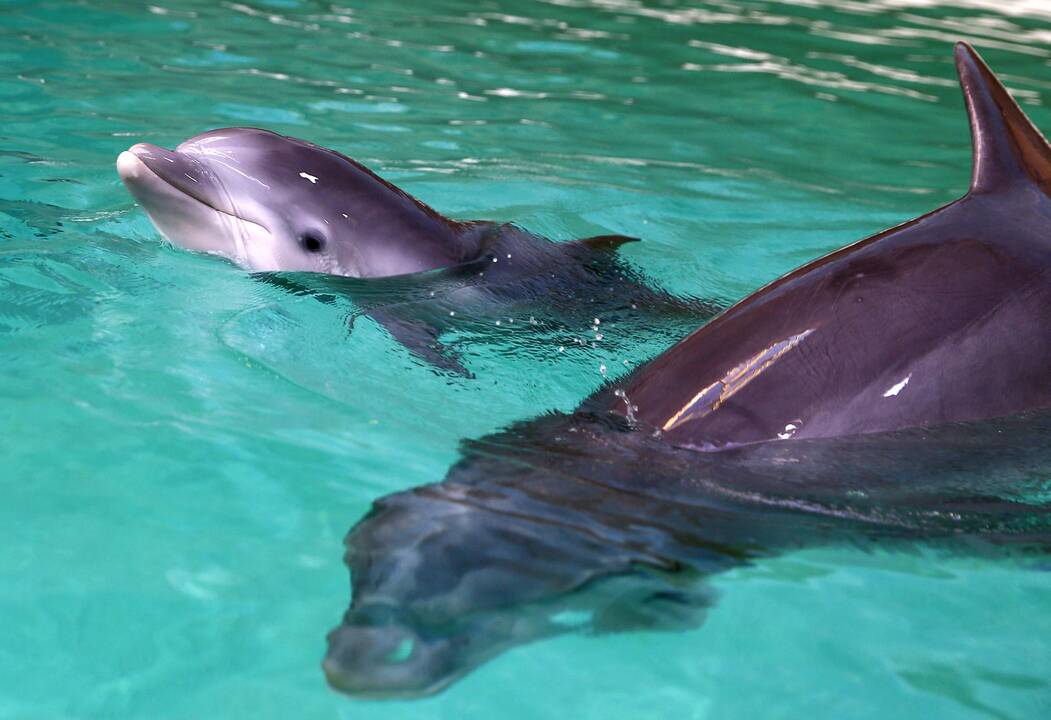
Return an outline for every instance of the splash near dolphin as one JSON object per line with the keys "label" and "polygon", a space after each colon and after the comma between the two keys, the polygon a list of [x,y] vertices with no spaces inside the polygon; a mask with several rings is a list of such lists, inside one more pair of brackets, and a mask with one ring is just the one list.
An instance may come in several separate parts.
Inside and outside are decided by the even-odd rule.
{"label": "splash near dolphin", "polygon": [[[224,128],[193,137],[172,150],[140,142],[118,156],[117,167],[121,179],[161,233],[176,246],[221,256],[292,292],[320,294],[335,292],[362,301],[366,312],[418,356],[439,367],[467,374],[457,358],[440,344],[439,335],[460,316],[486,311],[498,318],[515,311],[524,315],[548,313],[572,325],[597,315],[625,315],[636,309],[651,319],[656,316],[710,317],[721,308],[718,302],[678,299],[658,290],[617,257],[618,248],[637,239],[612,234],[557,244],[509,223],[451,220],[344,155],[305,141],[254,128]],[[430,307],[405,299],[406,279],[438,300]],[[378,300],[385,287],[393,292]]]}
{"label": "splash near dolphin", "polygon": [[756,292],[614,386],[603,388],[572,414],[551,414],[464,445],[461,457],[442,482],[385,497],[348,533],[346,559],[352,575],[352,601],[341,625],[331,632],[324,670],[333,687],[360,696],[409,697],[435,692],[508,648],[559,633],[695,627],[716,602],[703,581],[708,576],[798,548],[842,544],[896,548],[919,544],[949,552],[1046,555],[1051,548],[1051,512],[1045,485],[1051,458],[1051,148],[971,47],[960,43],[955,57],[973,134],[974,168],[970,191],[959,201],[810,263]]}

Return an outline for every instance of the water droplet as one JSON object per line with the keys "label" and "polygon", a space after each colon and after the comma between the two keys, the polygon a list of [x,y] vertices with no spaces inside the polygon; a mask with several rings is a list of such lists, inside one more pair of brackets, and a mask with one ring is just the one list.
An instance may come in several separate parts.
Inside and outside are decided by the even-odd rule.
{"label": "water droplet", "polygon": [[638,409],[638,405],[633,405],[628,398],[626,392],[622,389],[619,388],[614,391],[614,395],[619,398],[624,402],[626,410],[626,418],[632,426],[636,424],[636,418],[635,413]]}

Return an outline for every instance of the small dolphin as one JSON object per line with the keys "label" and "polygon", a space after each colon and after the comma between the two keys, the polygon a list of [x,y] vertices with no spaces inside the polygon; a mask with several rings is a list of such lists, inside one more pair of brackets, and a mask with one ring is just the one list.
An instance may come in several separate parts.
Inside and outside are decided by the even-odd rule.
{"label": "small dolphin", "polygon": [[[467,372],[437,341],[449,318],[494,306],[505,319],[524,299],[550,303],[566,297],[599,300],[595,307],[578,309],[583,318],[632,308],[709,317],[720,309],[720,303],[680,300],[654,289],[615,257],[618,246],[636,239],[612,234],[558,244],[507,223],[450,220],[354,161],[330,149],[262,129],[228,128],[207,132],[183,142],[173,151],[142,142],[117,157],[118,174],[162,234],[177,246],[222,256],[249,270],[266,273],[265,280],[295,291],[327,292],[341,285],[337,282],[284,275],[291,272],[371,279],[413,276],[413,281],[442,288],[446,302],[428,320],[420,317],[420,306],[406,307],[397,295],[383,308],[372,308],[369,314],[418,355],[439,366],[463,373]],[[341,283],[351,295],[363,295],[360,283]]]}
{"label": "small dolphin", "polygon": [[330,637],[324,669],[332,686],[355,695],[407,697],[436,692],[489,658],[513,646],[562,632],[697,626],[713,600],[700,581],[714,573],[797,548],[836,544],[933,544],[957,551],[1051,551],[1051,509],[1044,486],[1051,459],[1051,149],[971,47],[959,43],[955,56],[972,128],[975,159],[972,187],[964,199],[815,261],[753,294],[625,379],[598,392],[572,414],[552,414],[463,445],[462,458],[440,483],[385,497],[348,533],[346,560],[352,575],[352,605]]}

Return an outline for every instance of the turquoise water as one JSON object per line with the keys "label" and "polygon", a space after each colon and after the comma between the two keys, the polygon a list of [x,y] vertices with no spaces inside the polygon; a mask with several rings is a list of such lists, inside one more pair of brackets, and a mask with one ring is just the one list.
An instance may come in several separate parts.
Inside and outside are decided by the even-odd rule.
{"label": "turquoise water", "polygon": [[345,333],[345,308],[292,297],[219,260],[166,247],[123,190],[111,165],[117,153],[140,139],[168,146],[213,126],[259,125],[341,149],[451,216],[512,220],[557,240],[617,231],[645,238],[623,252],[632,264],[678,292],[732,300],[812,257],[952,200],[965,190],[970,171],[969,137],[951,61],[951,40],[971,39],[1041,128],[1051,131],[1051,9],[1037,2],[671,2],[587,0],[329,4],[283,1],[170,3],[0,2],[0,320],[0,716],[16,718],[550,718],[799,718],[1037,718],[1051,715],[1051,577],[1018,561],[831,548],[784,555],[713,579],[719,600],[703,626],[690,632],[567,636],[511,650],[428,701],[379,703],[350,700],[328,690],[319,668],[326,633],[345,611],[349,595],[341,538],[376,497],[442,478],[460,441],[550,409],[568,410],[604,380],[667,345],[662,337],[623,338],[559,354],[576,337],[537,336],[529,353],[508,352],[498,333],[458,338],[475,380],[432,373],[368,320]]}

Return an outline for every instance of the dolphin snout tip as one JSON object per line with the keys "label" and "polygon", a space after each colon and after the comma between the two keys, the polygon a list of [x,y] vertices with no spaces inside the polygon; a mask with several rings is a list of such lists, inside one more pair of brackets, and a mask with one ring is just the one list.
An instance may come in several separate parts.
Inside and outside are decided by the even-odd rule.
{"label": "dolphin snout tip", "polygon": [[322,669],[329,685],[333,688],[346,691],[350,689],[344,679],[344,674],[342,666],[338,661],[331,657],[325,657],[322,663]]}
{"label": "dolphin snout tip", "polygon": [[136,143],[126,150],[120,153],[117,159],[117,169],[123,178],[126,172],[130,178],[139,174],[148,167],[149,161],[164,159],[171,153],[155,145],[147,143]]}
{"label": "dolphin snout tip", "polygon": [[152,175],[158,175],[162,178],[166,178],[169,174],[169,166],[177,169],[181,172],[187,172],[183,165],[185,160],[179,154],[149,143],[136,143],[118,155],[116,163],[118,173],[125,182],[142,180]]}
{"label": "dolphin snout tip", "polygon": [[118,174],[123,181],[133,180],[141,176],[142,173],[147,170],[146,166],[137,154],[133,152],[134,148],[139,146],[132,146],[134,147],[119,154],[116,161],[116,167]]}
{"label": "dolphin snout tip", "polygon": [[329,648],[322,662],[322,667],[328,684],[334,689],[352,696],[365,699],[408,699],[433,695],[461,674],[453,650],[455,643],[436,639],[424,640],[411,628],[385,623],[377,626],[363,625],[342,625],[328,634]]}

